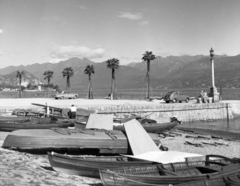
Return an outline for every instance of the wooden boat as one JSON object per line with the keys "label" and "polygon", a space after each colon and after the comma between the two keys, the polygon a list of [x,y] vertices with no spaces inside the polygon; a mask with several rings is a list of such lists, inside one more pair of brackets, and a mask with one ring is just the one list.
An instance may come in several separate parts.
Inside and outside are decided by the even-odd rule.
{"label": "wooden boat", "polygon": [[4,123],[19,122],[24,122],[29,121],[29,118],[23,117],[12,117],[4,116],[0,116],[0,123]]}
{"label": "wooden boat", "polygon": [[179,184],[175,185],[178,186],[240,186],[240,173],[236,173],[238,174],[234,174],[229,176],[217,178],[212,178],[205,180],[190,182]]}
{"label": "wooden boat", "polygon": [[[169,123],[158,123],[152,122],[150,123],[145,120],[140,120],[141,123],[143,127],[147,132],[152,133],[161,133],[172,129],[181,123],[181,122],[176,119],[174,120],[173,120]],[[125,133],[125,129],[123,123],[116,123],[114,122],[113,126],[113,130],[117,130],[124,131]],[[86,123],[84,123],[76,121],[74,124],[76,128],[84,129],[86,125]],[[127,119],[126,121],[128,121]]]}
{"label": "wooden boat", "polygon": [[48,153],[48,158],[52,168],[57,171],[72,175],[86,176],[87,177],[100,178],[99,171],[100,168],[105,168],[103,169],[122,167],[149,165],[154,164],[153,162],[137,160],[121,156],[103,156],[97,157],[81,156],[65,155],[53,152],[52,153]]}
{"label": "wooden boat", "polygon": [[11,132],[15,130],[24,129],[41,129],[60,128],[64,128],[73,127],[74,125],[74,120],[67,120],[61,119],[55,120],[52,118],[29,118],[28,120],[20,122],[18,121],[12,121],[0,122],[0,131],[4,131]]}
{"label": "wooden boat", "polygon": [[[173,167],[169,169],[164,167],[164,165],[156,164],[158,165],[132,167],[115,169],[100,170],[100,175],[103,185],[108,186],[122,186],[122,185],[126,186],[147,185],[176,185],[181,183],[185,183],[193,181],[197,181],[222,178],[228,176],[240,173],[240,163],[231,164],[227,164],[216,162],[211,162],[211,166],[206,166],[199,165],[188,167]],[[213,166],[215,164],[218,166]]]}
{"label": "wooden boat", "polygon": [[[99,171],[99,169],[110,169],[124,167],[140,166],[157,164],[156,163],[148,161],[135,160],[131,158],[129,158],[122,156],[106,156],[102,157],[76,156],[59,154],[54,152],[50,153],[48,153],[48,158],[51,165],[54,170],[68,174],[75,175],[84,176],[89,177],[100,178]],[[164,167],[168,169],[172,167],[184,167],[200,165],[206,165],[210,158],[215,157],[217,157],[213,155],[208,155],[205,161],[185,162],[176,163],[172,164],[165,164]],[[232,161],[226,158],[224,156],[223,159],[219,159],[213,160],[212,161],[227,163],[229,163]]]}
{"label": "wooden boat", "polygon": [[[26,150],[26,149],[35,151],[33,150],[51,151],[62,150],[66,151],[67,149],[72,150],[79,150],[83,152],[83,150],[94,150],[94,153],[99,153],[122,154],[126,154],[130,149],[127,138],[123,132],[119,131],[105,131],[97,130],[95,131],[91,130],[69,129],[61,128],[57,128],[52,130],[48,129],[31,130],[17,130],[10,133],[5,139],[2,147],[5,148],[19,149]],[[157,145],[159,143],[158,134],[150,134],[150,135]]]}

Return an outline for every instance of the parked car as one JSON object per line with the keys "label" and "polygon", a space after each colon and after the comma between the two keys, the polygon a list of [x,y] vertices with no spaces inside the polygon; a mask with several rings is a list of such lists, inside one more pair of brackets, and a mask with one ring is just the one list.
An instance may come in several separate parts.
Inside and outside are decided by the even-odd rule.
{"label": "parked car", "polygon": [[188,102],[190,99],[191,98],[187,95],[182,94],[178,92],[172,91],[173,92],[168,92],[164,97],[164,101],[167,103],[173,102],[171,103],[181,102],[183,101]]}
{"label": "parked car", "polygon": [[65,99],[63,98],[70,99],[76,99],[78,96],[78,94],[74,93],[67,93],[63,92],[65,93],[57,94],[55,95],[55,99]]}

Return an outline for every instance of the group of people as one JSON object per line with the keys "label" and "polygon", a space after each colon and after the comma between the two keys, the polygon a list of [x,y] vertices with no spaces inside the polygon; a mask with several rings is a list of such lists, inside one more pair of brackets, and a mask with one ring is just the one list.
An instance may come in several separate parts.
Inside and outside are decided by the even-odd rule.
{"label": "group of people", "polygon": [[201,92],[199,96],[199,100],[200,98],[203,103],[208,103],[209,101],[209,99],[207,91],[205,91],[201,90]]}

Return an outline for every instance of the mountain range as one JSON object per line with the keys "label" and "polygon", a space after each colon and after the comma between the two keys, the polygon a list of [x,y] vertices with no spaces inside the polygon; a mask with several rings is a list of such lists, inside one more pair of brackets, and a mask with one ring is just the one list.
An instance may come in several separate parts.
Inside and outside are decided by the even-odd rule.
{"label": "mountain range", "polygon": [[[63,90],[66,86],[66,78],[63,78],[62,73],[63,69],[67,67],[72,67],[74,71],[74,75],[71,79],[71,85],[72,89],[79,89],[86,90],[88,85],[88,75],[84,74],[84,70],[87,65],[90,64],[94,65],[95,72],[92,76],[93,89],[103,89],[110,88],[111,82],[111,70],[106,67],[106,62],[96,63],[86,58],[81,59],[77,58],[72,58],[65,61],[61,61],[57,63],[46,63],[38,64],[38,63],[25,66],[11,66],[0,69],[0,83],[18,84],[16,77],[16,70],[24,70],[30,75],[24,80],[32,84],[47,83],[44,79],[43,72],[47,70],[50,70],[54,72],[51,83],[59,85]],[[150,71],[151,83],[151,87],[160,89],[167,88],[171,89],[194,88],[206,88],[211,87],[212,83],[211,68],[211,64],[209,56],[200,55],[192,56],[184,55],[186,56],[169,56],[164,58],[159,56],[157,56],[155,60],[151,61]],[[231,88],[233,87],[240,88],[240,55],[235,56],[218,55],[214,56],[215,74],[215,85],[219,87],[226,87]],[[122,65],[120,60],[120,68],[116,72],[116,83],[118,89],[139,89],[146,88],[146,62],[142,61],[142,62],[131,63],[127,65]]]}
{"label": "mountain range", "polygon": [[[16,77],[17,71],[14,71],[10,73],[5,75],[0,75],[0,84],[2,87],[7,86],[11,86],[13,87],[19,85],[19,79]],[[26,87],[29,84],[35,85],[42,84],[42,81],[38,78],[32,74],[27,71],[26,70],[22,77],[22,80],[21,85]]]}

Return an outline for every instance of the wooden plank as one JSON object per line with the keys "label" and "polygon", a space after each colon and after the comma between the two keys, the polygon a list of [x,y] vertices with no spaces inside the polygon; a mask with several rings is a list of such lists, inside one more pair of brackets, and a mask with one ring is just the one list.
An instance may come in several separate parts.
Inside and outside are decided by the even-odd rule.
{"label": "wooden plank", "polygon": [[31,103],[32,105],[39,106],[46,108],[49,107],[47,108],[53,109],[51,108],[56,109],[61,111],[63,108],[56,107],[42,104],[35,103]]}
{"label": "wooden plank", "polygon": [[152,151],[160,151],[156,144],[154,142],[149,135],[142,126],[136,119],[134,119],[124,123],[124,125],[128,140],[130,144],[132,152],[135,155],[137,155]]}
{"label": "wooden plank", "polygon": [[68,119],[70,118],[62,116],[51,114],[47,114],[44,112],[32,112],[30,113],[37,114],[41,114],[51,116],[62,119]]}
{"label": "wooden plank", "polygon": [[201,161],[205,161],[206,160],[206,156],[196,156],[194,157],[186,157],[185,160],[186,162],[190,162]]}
{"label": "wooden plank", "polygon": [[86,128],[95,128],[100,129],[113,130],[113,115],[109,115],[97,114],[90,114],[89,118],[87,122]]}

